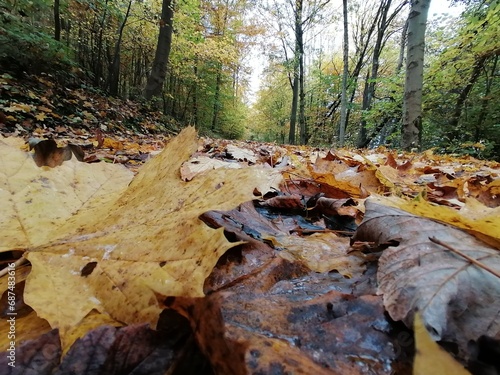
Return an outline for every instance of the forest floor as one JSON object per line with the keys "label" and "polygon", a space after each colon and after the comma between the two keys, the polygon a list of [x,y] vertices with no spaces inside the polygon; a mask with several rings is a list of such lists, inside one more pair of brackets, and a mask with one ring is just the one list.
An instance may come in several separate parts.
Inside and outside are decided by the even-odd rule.
{"label": "forest floor", "polygon": [[73,85],[63,85],[51,75],[29,75],[20,80],[4,72],[0,77],[0,134],[7,137],[12,136],[22,137],[27,140],[32,137],[56,140],[60,143],[72,143],[80,146],[86,150],[86,160],[103,160],[116,162],[132,166],[147,159],[150,151],[155,151],[163,148],[166,140],[172,135],[178,133],[177,125],[158,112],[152,111],[144,104],[110,97],[96,89],[85,85],[80,81],[75,81]]}
{"label": "forest floor", "polygon": [[198,137],[193,127],[182,129],[142,104],[110,98],[86,86],[63,87],[49,75],[29,76],[19,80],[5,74],[0,76],[0,135],[0,200],[5,203],[0,228],[0,293],[1,332],[13,331],[8,319],[15,310],[15,349],[4,334],[0,343],[8,352],[0,358],[0,373],[12,373],[12,360],[18,370],[36,369],[36,374],[408,374],[413,366],[416,373],[460,374],[464,364],[472,374],[499,374],[500,320],[496,303],[500,298],[500,163],[433,153],[404,153],[382,148],[374,150],[334,150]]}

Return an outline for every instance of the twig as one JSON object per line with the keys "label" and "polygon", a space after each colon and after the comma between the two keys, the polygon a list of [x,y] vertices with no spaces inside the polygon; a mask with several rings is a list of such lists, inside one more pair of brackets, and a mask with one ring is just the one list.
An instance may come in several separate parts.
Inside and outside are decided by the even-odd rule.
{"label": "twig", "polygon": [[296,229],[289,231],[292,233],[297,233],[302,234],[300,233],[307,234],[322,233],[326,233],[343,234],[349,236],[351,236],[355,233],[352,231],[344,231],[340,230],[324,229]]}
{"label": "twig", "polygon": [[[17,268],[23,264],[27,262],[27,259],[23,257],[22,257],[18,259],[13,263],[15,264],[15,268]],[[0,277],[4,277],[3,276],[8,274],[9,268],[7,267],[1,270],[0,271]]]}
{"label": "twig", "polygon": [[467,255],[447,244],[441,241],[434,237],[429,237],[429,240],[432,242],[442,246],[460,256],[479,267],[489,272],[498,278],[500,278],[500,273],[482,263],[475,259]]}

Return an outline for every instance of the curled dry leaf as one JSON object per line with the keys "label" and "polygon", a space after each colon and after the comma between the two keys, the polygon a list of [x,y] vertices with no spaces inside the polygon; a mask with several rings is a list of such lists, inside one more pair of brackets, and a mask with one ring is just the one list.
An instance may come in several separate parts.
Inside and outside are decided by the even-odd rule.
{"label": "curled dry leaf", "polygon": [[369,241],[389,245],[380,258],[377,277],[379,286],[379,293],[384,295],[384,305],[394,320],[402,320],[411,328],[415,311],[419,310],[427,328],[431,332],[433,339],[456,342],[465,354],[468,341],[476,339],[482,335],[500,338],[500,317],[497,303],[500,299],[500,280],[492,274],[428,239],[434,237],[499,272],[500,268],[500,253],[468,234],[451,226],[416,216],[401,210],[381,205],[369,200],[365,203],[367,209],[364,220],[358,229],[353,240]]}

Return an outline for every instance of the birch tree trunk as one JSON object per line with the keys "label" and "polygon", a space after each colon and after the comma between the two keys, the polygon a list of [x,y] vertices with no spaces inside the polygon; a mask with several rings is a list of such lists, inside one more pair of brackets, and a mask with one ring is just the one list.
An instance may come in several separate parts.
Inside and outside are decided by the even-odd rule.
{"label": "birch tree trunk", "polygon": [[403,149],[408,150],[421,147],[422,125],[422,100],[423,70],[425,46],[425,35],[428,12],[431,0],[411,0],[411,6],[408,21],[407,46],[406,78],[403,105],[403,124],[401,145]]}

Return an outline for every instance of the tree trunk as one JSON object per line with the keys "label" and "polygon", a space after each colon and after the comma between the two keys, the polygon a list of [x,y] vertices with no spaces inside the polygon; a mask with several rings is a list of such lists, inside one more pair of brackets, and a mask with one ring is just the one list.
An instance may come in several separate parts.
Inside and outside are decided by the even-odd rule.
{"label": "tree trunk", "polygon": [[290,117],[289,141],[289,144],[294,145],[295,143],[296,124],[297,120],[298,97],[299,91],[299,77],[298,72],[294,76],[292,87],[292,103]]}
{"label": "tree trunk", "polygon": [[486,117],[488,113],[488,106],[491,100],[490,98],[491,90],[497,69],[497,65],[499,57],[497,54],[494,59],[490,74],[486,76],[486,84],[483,99],[482,97],[481,109],[479,117],[476,125],[475,138],[474,137],[475,142],[481,142],[483,124]]}
{"label": "tree trunk", "polygon": [[344,32],[343,55],[343,66],[342,88],[341,99],[341,107],[340,111],[341,116],[339,128],[339,147],[343,147],[345,139],[345,135],[347,114],[347,91],[349,71],[348,68],[349,49],[348,32],[348,19],[347,0],[343,0],[343,20]]}
{"label": "tree trunk", "polygon": [[[366,34],[366,42],[357,49],[356,54],[357,60],[353,70],[350,76],[351,80],[348,83],[348,87],[354,87],[352,93],[352,97],[354,97],[356,89],[358,78],[363,67],[365,62],[365,58],[368,52],[369,42],[374,31],[376,26],[376,22],[372,22]],[[333,115],[341,103],[341,94],[340,92],[332,103],[328,105],[326,115],[325,113],[324,120],[325,120]]]}
{"label": "tree trunk", "polygon": [[408,150],[417,147],[419,150],[421,146],[422,124],[422,97],[423,75],[423,68],[425,48],[425,34],[428,12],[431,0],[411,0],[411,5],[408,22],[406,76],[404,97],[403,104],[403,119],[402,140],[401,145],[403,149]]}
{"label": "tree trunk", "polygon": [[56,41],[60,41],[61,30],[60,9],[60,0],[54,0],[54,38]]}
{"label": "tree trunk", "polygon": [[[387,18],[388,12],[391,6],[392,0],[385,0],[382,1],[378,10],[378,14],[377,18],[379,24],[377,32],[377,39],[373,51],[371,71],[370,75],[367,76],[367,83],[365,86],[365,91],[363,95],[362,111],[369,111],[372,105],[372,101],[375,95],[376,86],[376,82],[378,75],[380,57],[384,44],[384,39],[386,30],[390,22],[387,22]],[[367,141],[366,136],[367,138],[366,120],[362,120],[358,143],[358,147]]]}
{"label": "tree trunk", "polygon": [[299,124],[300,144],[305,145],[308,137],[307,130],[305,115],[305,100],[304,81],[305,79],[304,62],[303,32],[302,27],[298,31],[297,36],[298,40],[299,54],[299,117]]}
{"label": "tree trunk", "polygon": [[290,118],[289,141],[290,144],[296,144],[295,138],[297,118],[297,114],[300,90],[299,91],[300,65],[301,56],[300,51],[301,48],[300,43],[300,39],[302,36],[302,12],[303,0],[295,0],[295,5],[294,14],[295,18],[294,22],[295,42],[294,52],[293,69],[292,98]]}
{"label": "tree trunk", "polygon": [[460,136],[461,132],[458,126],[459,122],[465,102],[474,85],[478,79],[484,67],[485,62],[488,56],[489,55],[484,55],[478,58],[475,62],[469,80],[464,88],[460,92],[455,104],[455,108],[452,115],[449,126],[451,130],[448,132],[447,136],[450,141],[457,140]]}
{"label": "tree trunk", "polygon": [[160,29],[156,51],[151,73],[148,78],[145,91],[145,97],[148,101],[154,96],[158,96],[161,94],[163,85],[166,75],[168,60],[171,48],[173,27],[172,27],[174,11],[173,10],[173,0],[163,0],[162,5],[162,14],[160,22]]}
{"label": "tree trunk", "polygon": [[98,27],[99,31],[97,41],[97,53],[96,60],[94,60],[93,71],[94,69],[94,85],[97,87],[102,87],[101,82],[103,71],[102,67],[103,63],[103,53],[104,45],[103,47],[104,41],[104,33],[107,15],[108,15],[108,4],[109,0],[106,0],[104,6],[104,11]]}
{"label": "tree trunk", "polygon": [[195,128],[198,128],[198,83],[197,85],[198,77],[198,60],[196,57],[193,68],[193,71],[195,78],[193,85],[193,92],[192,113],[192,121]]}
{"label": "tree trunk", "polygon": [[214,103],[212,121],[211,130],[214,131],[216,130],[218,123],[219,114],[220,110],[220,90],[222,82],[222,67],[220,64],[217,71],[216,82],[215,92],[214,99]]}
{"label": "tree trunk", "polygon": [[397,66],[395,72],[397,75],[400,72],[403,66],[405,50],[407,38],[408,26],[408,21],[407,19],[403,28],[401,36],[400,47],[400,51]]}
{"label": "tree trunk", "polygon": [[129,2],[125,17],[119,29],[117,41],[115,45],[114,54],[112,63],[110,67],[109,76],[109,86],[110,94],[114,96],[118,96],[118,91],[120,75],[120,61],[121,45],[123,34],[124,28],[128,19],[130,12],[132,1],[133,0],[129,0]]}

